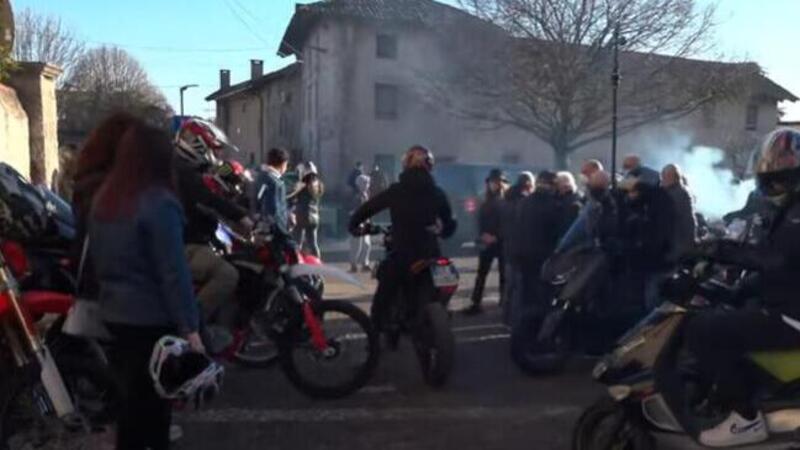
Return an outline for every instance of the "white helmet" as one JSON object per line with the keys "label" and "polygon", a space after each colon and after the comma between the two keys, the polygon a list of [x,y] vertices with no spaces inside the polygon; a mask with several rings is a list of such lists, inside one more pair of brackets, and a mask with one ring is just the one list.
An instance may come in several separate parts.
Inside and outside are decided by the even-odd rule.
{"label": "white helmet", "polygon": [[314,163],[310,161],[298,164],[297,168],[298,178],[300,181],[304,180],[306,176],[311,174],[318,175],[318,171]]}
{"label": "white helmet", "polygon": [[191,118],[182,123],[176,134],[175,142],[179,155],[188,161],[197,165],[201,165],[209,163],[216,164],[224,150],[238,152],[238,150],[229,140],[223,131],[218,128],[212,123],[208,121],[196,118]]}
{"label": "white helmet", "polygon": [[203,401],[208,401],[219,392],[224,374],[224,368],[203,354],[193,351],[186,340],[172,336],[164,336],[155,344],[149,367],[150,374],[154,382],[156,391],[162,398],[176,400],[193,401],[198,408]]}

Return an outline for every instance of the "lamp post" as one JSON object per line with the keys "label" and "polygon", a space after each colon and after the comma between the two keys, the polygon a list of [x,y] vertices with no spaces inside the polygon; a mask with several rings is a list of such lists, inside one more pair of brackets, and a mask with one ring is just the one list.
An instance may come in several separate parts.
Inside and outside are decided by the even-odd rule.
{"label": "lamp post", "polygon": [[184,114],[184,92],[188,89],[194,87],[198,87],[198,85],[196,84],[188,84],[190,85],[185,85],[180,87],[179,89],[180,95],[180,115],[183,116]]}
{"label": "lamp post", "polygon": [[616,23],[613,34],[613,67],[611,79],[612,85],[612,138],[611,161],[611,167],[612,187],[616,189],[617,183],[616,179],[618,124],[618,89],[621,77],[619,63],[619,47],[627,42],[624,37],[620,36],[620,28],[619,23]]}

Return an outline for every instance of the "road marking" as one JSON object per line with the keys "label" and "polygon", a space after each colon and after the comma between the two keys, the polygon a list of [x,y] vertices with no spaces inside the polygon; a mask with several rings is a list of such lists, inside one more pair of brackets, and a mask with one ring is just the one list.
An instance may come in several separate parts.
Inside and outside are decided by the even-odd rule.
{"label": "road marking", "polygon": [[578,414],[582,409],[577,406],[493,407],[461,407],[455,406],[451,408],[351,408],[329,409],[247,409],[235,408],[215,410],[208,410],[178,415],[182,421],[192,423],[296,423],[359,422],[426,421],[479,420],[495,420],[533,422]]}
{"label": "road marking", "polygon": [[452,328],[453,332],[458,332],[473,331],[489,329],[503,329],[507,330],[511,329],[505,324],[501,323],[495,323],[493,324],[477,325],[456,327]]}
{"label": "road marking", "polygon": [[511,336],[510,333],[503,333],[499,334],[493,334],[489,335],[472,337],[463,338],[459,338],[455,341],[460,344],[467,343],[476,343],[489,341],[510,339]]}
{"label": "road marking", "polygon": [[362,388],[356,393],[359,394],[372,395],[379,394],[393,393],[397,391],[397,389],[394,385],[390,384],[386,384],[384,385],[369,385]]}

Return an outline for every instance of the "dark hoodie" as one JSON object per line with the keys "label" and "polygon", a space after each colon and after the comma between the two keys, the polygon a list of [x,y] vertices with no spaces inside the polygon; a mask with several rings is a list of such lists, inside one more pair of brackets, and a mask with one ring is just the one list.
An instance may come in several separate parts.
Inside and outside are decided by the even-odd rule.
{"label": "dark hoodie", "polygon": [[354,230],[368,219],[386,209],[390,210],[392,226],[393,247],[398,256],[411,260],[440,256],[441,254],[437,237],[431,234],[427,229],[439,219],[443,226],[441,238],[449,238],[455,231],[457,226],[447,196],[435,183],[430,173],[423,169],[409,169],[400,174],[399,181],[365,203],[351,215],[350,230]]}

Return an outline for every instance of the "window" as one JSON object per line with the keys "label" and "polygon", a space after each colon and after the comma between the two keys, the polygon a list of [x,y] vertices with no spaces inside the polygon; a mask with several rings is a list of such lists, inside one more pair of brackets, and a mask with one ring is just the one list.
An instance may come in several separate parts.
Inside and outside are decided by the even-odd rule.
{"label": "window", "polygon": [[746,130],[756,130],[758,127],[758,121],[759,109],[758,105],[754,104],[747,105],[746,116]]}
{"label": "window", "polygon": [[376,54],[377,58],[386,59],[397,59],[398,48],[396,35],[378,34],[376,41]]}
{"label": "window", "polygon": [[387,84],[375,84],[375,115],[377,119],[396,119],[398,116],[398,86]]}
{"label": "window", "polygon": [[520,153],[511,151],[512,152],[507,152],[502,155],[502,159],[501,159],[504,164],[519,164],[523,161],[522,160]]}

